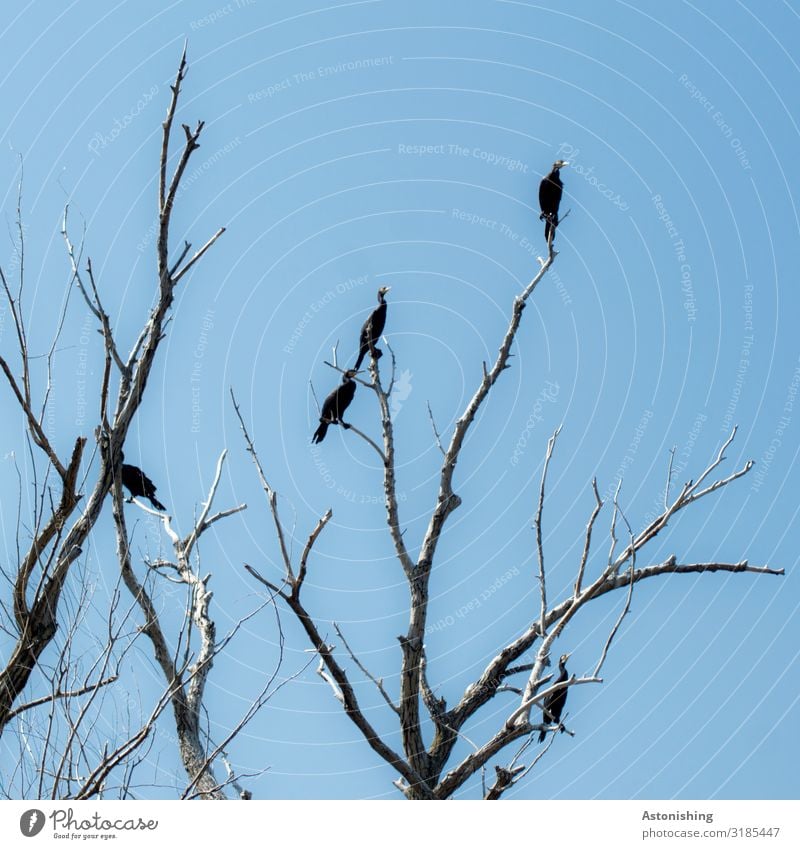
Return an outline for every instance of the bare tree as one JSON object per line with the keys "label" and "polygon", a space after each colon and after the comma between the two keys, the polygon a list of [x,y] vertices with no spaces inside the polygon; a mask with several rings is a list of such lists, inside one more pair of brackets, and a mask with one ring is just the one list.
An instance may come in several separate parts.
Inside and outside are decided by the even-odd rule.
{"label": "bare tree", "polygon": [[[477,774],[481,775],[484,799],[498,799],[536,765],[552,743],[554,736],[538,755],[530,757],[534,733],[567,730],[562,724],[539,721],[531,716],[550,694],[566,687],[603,682],[600,673],[620,623],[628,611],[634,587],[641,580],[674,573],[736,572],[781,575],[784,571],[741,563],[684,562],[674,555],[659,563],[638,565],[641,552],[677,513],[747,474],[752,462],[724,477],[716,477],[736,429],[696,480],[687,482],[670,502],[671,462],[661,514],[636,534],[629,526],[615,494],[611,507],[610,548],[605,566],[594,576],[588,568],[595,524],[604,505],[594,480],[591,491],[594,504],[588,521],[571,597],[554,604],[548,600],[546,565],[542,533],[547,473],[560,428],[549,439],[535,514],[540,611],[533,621],[498,652],[455,704],[448,705],[428,679],[425,637],[429,606],[429,585],[440,542],[450,516],[462,504],[453,482],[467,434],[495,384],[508,366],[512,348],[527,302],[558,256],[551,239],[537,274],[513,301],[510,319],[493,364],[483,363],[478,387],[457,422],[446,446],[430,414],[434,438],[442,454],[437,497],[416,559],[410,555],[400,521],[396,483],[394,431],[389,400],[395,383],[396,362],[391,347],[391,374],[386,388],[373,351],[369,381],[361,380],[377,399],[383,446],[350,424],[348,428],[377,452],[382,467],[386,525],[409,592],[409,630],[400,637],[399,693],[393,696],[351,650],[339,625],[332,623],[343,649],[328,643],[319,624],[303,603],[302,592],[314,545],[333,514],[328,509],[311,532],[297,564],[292,561],[285,541],[286,533],[278,511],[278,497],[268,482],[238,407],[236,411],[272,513],[285,573],[281,583],[275,583],[247,564],[248,571],[286,604],[304,629],[319,659],[318,671],[370,747],[400,775],[394,784],[409,799],[449,799]],[[625,593],[619,617],[603,643],[592,674],[553,684],[549,672],[551,646],[587,604],[616,589]],[[355,687],[345,666],[349,658],[378,690],[389,711],[395,715],[403,751],[394,750],[369,721],[359,704]],[[469,722],[499,694],[511,692],[519,698],[490,737],[476,743],[465,733]],[[466,757],[454,758],[457,741],[466,741],[472,750]],[[504,750],[516,743],[519,747],[506,763],[501,760]],[[619,528],[625,527],[627,542],[618,543]],[[494,780],[487,782],[487,769],[494,761]],[[431,739],[426,741],[422,728],[432,725]]]}
{"label": "bare tree", "polygon": [[[243,504],[211,513],[226,453],[220,455],[211,489],[187,536],[180,537],[170,516],[137,505],[158,517],[173,548],[173,557],[144,563],[145,578],[137,577],[124,512],[121,485],[121,455],[132,421],[142,402],[160,344],[165,337],[177,287],[224,232],[220,227],[197,251],[186,241],[171,259],[170,224],[181,181],[205,126],[182,124],[183,143],[177,157],[170,157],[170,142],[187,65],[184,48],[163,126],[158,172],[157,277],[154,302],[127,357],[103,305],[90,258],[82,269],[83,237],[77,247],[70,238],[65,210],[62,231],[71,270],[71,281],[45,361],[44,385],[36,401],[24,301],[25,250],[20,191],[17,209],[17,283],[0,276],[16,334],[18,362],[15,367],[0,355],[0,367],[25,422],[36,497],[31,518],[18,506],[18,565],[5,572],[12,604],[2,603],[2,627],[14,645],[0,673],[0,736],[11,734],[18,742],[19,756],[2,785],[26,796],[83,799],[111,794],[132,795],[133,773],[146,757],[156,723],[169,706],[173,711],[176,745],[188,779],[181,792],[184,797],[225,798],[230,785],[241,798],[250,798],[227,761],[226,748],[276,689],[277,668],[225,739],[214,742],[200,722],[207,679],[215,661],[241,626],[243,619],[220,639],[211,612],[210,574],[201,574],[197,542],[212,525],[246,508]],[[44,418],[53,379],[53,366],[72,290],[78,291],[97,322],[102,339],[103,367],[98,385],[94,482],[88,486],[92,468],[80,475],[88,439],[78,436],[68,457],[60,457],[45,430]],[[88,610],[97,602],[82,555],[111,492],[120,577],[101,622],[88,623]],[[161,692],[149,699],[138,693],[134,705],[117,686],[122,662],[142,656],[138,643],[145,634],[164,679]],[[177,633],[170,633],[153,595],[170,579],[185,589],[185,604]],[[214,762],[224,760],[228,776],[223,781],[214,774]]]}

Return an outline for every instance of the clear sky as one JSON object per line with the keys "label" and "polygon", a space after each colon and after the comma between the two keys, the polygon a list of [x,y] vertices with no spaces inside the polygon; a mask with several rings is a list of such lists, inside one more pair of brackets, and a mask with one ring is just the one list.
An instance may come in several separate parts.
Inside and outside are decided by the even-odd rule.
{"label": "clear sky", "polygon": [[[305,603],[321,622],[337,621],[372,672],[395,694],[408,595],[384,525],[381,478],[371,448],[338,428],[312,449],[316,410],[309,380],[321,399],[338,381],[323,363],[338,340],[340,357],[350,359],[379,285],[392,285],[387,328],[402,378],[394,407],[402,524],[415,554],[435,500],[438,459],[426,405],[447,437],[500,343],[514,297],[533,275],[544,247],[536,187],[556,157],[568,158],[557,261],[527,308],[511,362],[470,435],[454,479],[464,505],[451,517],[431,583],[430,673],[437,690],[452,703],[494,654],[538,613],[532,517],[547,437],[562,422],[544,518],[551,598],[564,598],[573,579],[591,506],[590,479],[607,495],[622,477],[621,504],[637,528],[658,508],[671,446],[676,446],[677,485],[699,474],[737,423],[726,472],[752,457],[757,465],[745,479],[687,512],[642,556],[654,563],[674,552],[682,562],[743,559],[787,569],[786,578],[735,575],[680,576],[640,584],[604,670],[605,683],[571,690],[567,710],[575,737],[561,736],[535,771],[509,795],[518,798],[798,798],[797,548],[800,351],[797,282],[800,4],[789,2],[619,2],[612,0],[327,3],[321,0],[75,3],[13,3],[2,23],[0,189],[4,219],[12,226],[22,154],[28,279],[27,312],[37,353],[46,349],[70,276],[58,228],[68,200],[76,237],[85,221],[86,242],[121,348],[133,344],[155,290],[154,228],[160,127],[183,40],[188,38],[189,70],[178,120],[207,124],[180,197],[172,238],[200,244],[222,224],[229,230],[185,282],[125,453],[153,477],[180,530],[188,529],[224,447],[230,454],[217,506],[248,502],[248,511],[215,527],[204,545],[202,569],[213,573],[214,611],[221,632],[260,601],[244,561],[275,578],[279,554],[262,493],[243,447],[228,393],[234,387],[298,548],[328,506],[334,514],[310,564]],[[250,783],[256,798],[395,798],[394,775],[364,743],[312,666],[285,687],[230,748],[230,757],[242,772],[268,771]],[[100,342],[84,304],[72,296],[46,425],[61,453],[94,430]],[[207,703],[216,738],[238,719],[276,664],[275,618],[266,610],[249,621],[213,669]],[[21,419],[5,386],[0,434],[3,566],[15,564],[16,456],[23,467],[26,451]],[[590,606],[559,642],[577,674],[591,672],[624,599],[616,596]],[[85,562],[100,602],[117,579],[109,508],[105,510]],[[178,766],[167,737],[157,739],[142,779],[169,785]],[[284,612],[287,649],[282,676],[295,674],[310,660],[304,635]],[[127,668],[125,686],[150,692],[158,680],[145,642]],[[377,405],[363,388],[351,407],[352,422],[377,437]],[[392,719],[349,661],[371,721],[388,732]],[[511,706],[494,701],[469,732],[486,740]],[[137,551],[151,553],[167,545],[151,522],[135,528]],[[0,346],[7,357],[15,350],[9,315],[0,309]],[[0,243],[0,264],[15,271],[11,237]],[[605,535],[590,563],[598,568],[608,548]],[[164,586],[164,604],[180,601]]]}

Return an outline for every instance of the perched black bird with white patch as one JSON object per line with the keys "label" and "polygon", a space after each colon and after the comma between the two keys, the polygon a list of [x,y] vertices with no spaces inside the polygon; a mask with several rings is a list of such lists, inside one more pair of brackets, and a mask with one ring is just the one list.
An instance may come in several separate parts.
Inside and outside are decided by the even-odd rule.
{"label": "perched black bird with white patch", "polygon": [[[155,494],[157,489],[155,485],[143,471],[134,465],[123,463],[120,468],[121,478],[121,483],[130,493],[132,497],[142,497],[148,499],[155,509],[161,511],[166,511],[166,507],[157,500]],[[120,454],[121,459],[124,459],[124,455]]]}
{"label": "perched black bird with white patch", "polygon": [[387,311],[385,296],[392,287],[381,287],[377,293],[378,305],[364,324],[361,330],[359,343],[360,347],[359,354],[354,369],[358,371],[364,358],[370,351],[374,351],[375,360],[383,356],[381,351],[374,346],[382,334],[385,326]]}
{"label": "perched black bird with white patch", "polygon": [[356,389],[356,382],[352,379],[356,373],[356,368],[343,373],[342,384],[329,394],[324,401],[319,419],[320,423],[312,438],[313,443],[319,443],[324,440],[329,424],[342,424],[345,428],[350,427],[342,419],[342,415],[353,400]]}
{"label": "perched black bird with white patch", "polygon": [[558,213],[563,191],[563,185],[560,175],[559,170],[570,163],[563,160],[557,160],[553,165],[552,171],[541,181],[539,188],[540,220],[545,220],[545,237],[548,247],[555,235],[555,230],[559,222]]}
{"label": "perched black bird with white patch", "polygon": [[[558,724],[563,733],[563,726],[560,726],[560,720],[566,701],[568,688],[564,687],[551,693],[544,699],[543,708],[543,715],[542,719],[544,724]],[[556,679],[552,683],[553,685],[567,681],[568,675],[566,668],[566,662],[571,654],[567,653],[562,655],[559,660],[559,674]],[[544,740],[547,732],[543,729],[540,732],[538,740],[541,744]]]}

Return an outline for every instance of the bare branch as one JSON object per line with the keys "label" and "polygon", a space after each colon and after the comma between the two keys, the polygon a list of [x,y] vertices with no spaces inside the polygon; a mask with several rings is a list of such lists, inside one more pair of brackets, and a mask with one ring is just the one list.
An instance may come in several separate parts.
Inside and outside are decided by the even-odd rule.
{"label": "bare branch", "polygon": [[50,702],[60,699],[68,699],[77,697],[94,692],[100,688],[113,683],[118,680],[118,675],[113,675],[75,690],[65,692],[58,689],[54,692],[33,700],[17,707],[8,714],[7,721],[10,721],[22,713],[26,711]]}
{"label": "bare branch", "polygon": [[541,689],[532,695],[516,708],[506,720],[505,727],[509,729],[523,725],[527,725],[526,717],[530,714],[531,708],[535,705],[544,701],[549,695],[572,686],[591,683],[602,683],[603,679],[593,675],[579,678],[574,676],[563,682],[557,682],[545,689]]}
{"label": "bare branch", "polygon": [[159,183],[159,214],[163,215],[166,211],[167,189],[167,180],[166,176],[169,144],[172,124],[177,107],[181,84],[186,75],[187,69],[187,62],[186,58],[187,48],[185,43],[174,84],[170,86],[172,93],[172,98],[167,111],[167,115],[163,125],[162,146],[160,158]]}
{"label": "bare branch", "polygon": [[345,430],[351,430],[373,448],[380,458],[382,463],[386,464],[386,457],[384,453],[376,443],[369,437],[354,425],[350,423],[346,423],[342,420],[338,423],[340,423]]}
{"label": "bare branch", "polygon": [[[319,664],[317,668],[316,673],[330,686],[334,696],[344,707],[346,707],[346,703],[344,695],[331,676],[326,670],[324,661],[322,657],[320,657]],[[333,647],[328,648],[332,651]]]}
{"label": "bare branch", "polygon": [[185,275],[203,256],[213,245],[222,234],[226,232],[226,227],[220,227],[214,234],[192,257],[185,266],[172,277],[173,285],[177,284]]}
{"label": "bare branch", "polygon": [[332,517],[332,510],[329,508],[323,516],[321,517],[316,526],[309,536],[301,556],[300,564],[297,579],[292,590],[293,594],[299,594],[306,575],[308,558],[315,543],[325,526],[329,522]]}
{"label": "bare branch", "polygon": [[350,647],[339,626],[336,622],[333,622],[333,627],[353,660],[361,671],[373,682],[381,695],[390,708],[399,716],[400,711],[396,704],[391,699],[383,686],[382,679],[376,679],[366,668],[360,661]]}
{"label": "bare branch", "polygon": [[609,535],[610,539],[610,545],[607,563],[607,569],[614,571],[613,559],[617,543],[616,528],[617,518],[620,512],[619,501],[618,499],[622,483],[622,479],[620,478],[613,496],[612,505],[612,516]]}
{"label": "bare branch", "polygon": [[295,579],[292,567],[290,554],[286,545],[283,528],[278,512],[277,499],[277,494],[268,483],[253,443],[246,428],[243,418],[232,388],[230,392],[235,411],[245,440],[247,453],[249,453],[258,473],[262,488],[266,494],[276,531],[283,561],[290,584],[294,585]]}
{"label": "bare branch", "polygon": [[593,527],[598,515],[603,506],[603,502],[598,491],[596,478],[593,478],[592,483],[593,493],[595,497],[595,506],[589,520],[586,530],[583,550],[574,589],[574,595],[576,596],[580,594],[591,545],[591,539]]}
{"label": "bare branch", "polygon": [[421,547],[418,566],[426,570],[433,561],[438,541],[443,527],[449,515],[460,503],[452,488],[452,480],[456,464],[467,433],[491,388],[507,366],[511,350],[527,300],[551,266],[556,255],[551,246],[549,256],[541,264],[539,271],[513,303],[511,319],[494,364],[490,371],[484,370],[483,378],[464,412],[457,422],[441,467],[438,498]]}
{"label": "bare branch", "polygon": [[424,779],[401,757],[387,745],[363,714],[347,675],[335,658],[332,649],[322,637],[316,625],[297,596],[288,595],[264,579],[252,567],[246,567],[250,573],[283,599],[289,606],[306,632],[316,652],[324,663],[322,677],[329,682],[334,689],[337,698],[341,700],[348,716],[359,729],[370,747],[391,766],[395,768],[410,786],[408,792],[431,798],[431,793]]}
{"label": "bare branch", "polygon": [[624,607],[614,625],[606,641],[600,658],[593,673],[594,677],[598,677],[607,656],[609,649],[622,621],[629,611],[632,597],[634,583],[633,581],[635,573],[635,561],[630,568],[630,579],[629,588]]}
{"label": "bare branch", "polygon": [[427,408],[436,443],[443,457],[446,455],[445,449],[443,448],[440,435],[437,429],[431,408],[430,403],[431,402],[427,402]]}
{"label": "bare branch", "polygon": [[549,439],[543,468],[537,510],[534,522],[536,532],[537,552],[539,571],[539,581],[541,601],[540,616],[540,631],[543,634],[547,632],[545,627],[547,608],[545,570],[542,536],[542,515],[544,506],[546,481],[547,473],[552,456],[556,440],[561,430],[560,424]]}
{"label": "bare branch", "polygon": [[246,509],[246,505],[239,505],[216,514],[209,519],[209,513],[213,503],[220,480],[223,466],[228,450],[223,450],[218,459],[212,484],[200,515],[192,531],[182,543],[183,556],[188,560],[199,538],[212,524],[220,519],[234,514]]}
{"label": "bare branch", "polygon": [[709,494],[724,487],[748,473],[752,467],[752,461],[747,461],[744,466],[727,476],[711,484],[704,489],[698,490],[700,485],[725,459],[724,453],[730,445],[735,437],[738,428],[734,427],[715,458],[700,475],[696,482],[688,481],[682,488],[676,499],[637,536],[634,541],[625,548],[614,562],[613,567],[617,571],[631,556],[634,549],[638,551],[654,538],[668,523],[671,518],[681,510]]}
{"label": "bare branch", "polygon": [[113,360],[122,375],[129,377],[129,371],[119,355],[110,324],[110,319],[102,305],[97,287],[95,282],[90,258],[87,262],[87,272],[92,292],[91,298],[81,277],[73,244],[69,238],[67,225],[69,208],[68,203],[64,209],[61,231],[66,247],[72,270],[73,279],[77,285],[88,307],[100,323],[105,345],[108,353]]}
{"label": "bare branch", "polygon": [[664,497],[663,502],[664,510],[668,510],[668,501],[672,478],[674,458],[676,449],[676,446],[673,446],[669,453],[670,454],[667,472],[667,478],[664,493]]}

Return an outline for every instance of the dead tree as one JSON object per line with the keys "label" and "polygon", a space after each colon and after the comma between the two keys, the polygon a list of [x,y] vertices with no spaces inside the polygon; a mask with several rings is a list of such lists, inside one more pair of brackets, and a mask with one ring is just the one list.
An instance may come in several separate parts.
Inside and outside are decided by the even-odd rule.
{"label": "dead tree", "polygon": [[[407,633],[398,638],[400,646],[399,693],[392,695],[351,650],[338,624],[333,625],[345,652],[328,643],[312,613],[303,604],[302,591],[314,544],[333,515],[329,509],[312,530],[297,565],[290,558],[278,509],[277,495],[268,483],[237,406],[241,427],[268,499],[284,567],[283,583],[272,582],[251,566],[246,569],[284,602],[302,625],[319,659],[318,671],[370,747],[400,775],[394,784],[409,799],[449,799],[476,774],[482,777],[483,798],[498,799],[533,768],[552,743],[554,735],[538,755],[529,756],[534,734],[560,728],[538,721],[543,701],[559,688],[602,682],[600,673],[614,637],[629,608],[634,586],[642,580],[672,573],[736,572],[781,575],[784,571],[741,563],[701,563],[681,560],[674,554],[658,564],[639,565],[640,552],[676,514],[748,473],[752,462],[724,477],[715,477],[736,429],[697,480],[686,483],[673,501],[668,500],[670,468],[662,513],[638,534],[629,528],[616,495],[611,506],[610,528],[611,546],[605,567],[596,575],[587,570],[595,525],[603,506],[595,481],[591,483],[594,505],[586,527],[584,543],[571,596],[554,604],[548,598],[542,527],[547,472],[559,431],[555,431],[548,444],[535,516],[540,602],[538,615],[511,641],[502,647],[454,705],[437,696],[428,678],[425,636],[429,605],[429,581],[436,562],[437,548],[451,514],[462,504],[453,481],[466,437],[490,391],[508,366],[512,348],[527,302],[557,256],[551,243],[536,275],[513,301],[509,323],[493,364],[483,363],[478,387],[456,423],[446,446],[432,419],[434,437],[442,455],[436,501],[416,559],[411,556],[402,531],[396,490],[394,433],[389,400],[394,385],[396,365],[391,347],[391,375],[385,388],[376,358],[371,358],[370,381],[360,381],[376,395],[380,420],[382,447],[351,424],[350,431],[366,441],[380,458],[387,529],[409,590],[409,621]],[[601,650],[592,674],[548,686],[553,674],[547,673],[552,645],[581,610],[594,600],[617,589],[625,593],[621,611]],[[399,727],[402,751],[394,750],[380,735],[360,707],[351,678],[344,666],[347,656],[376,687]],[[511,691],[519,700],[489,738],[477,743],[465,735],[467,724],[499,694]],[[452,763],[457,741],[466,740],[474,751]],[[506,764],[499,760],[508,746],[519,745]],[[618,551],[620,528],[625,527],[627,540]],[[430,742],[422,734],[426,724],[434,729]],[[494,763],[494,780],[489,784],[485,773]]]}
{"label": "dead tree", "polygon": [[[230,784],[242,799],[250,797],[226,762],[226,747],[269,697],[276,675],[269,679],[226,739],[214,742],[199,727],[205,687],[212,665],[242,623],[219,639],[210,610],[209,573],[202,576],[196,550],[199,538],[212,524],[246,508],[243,504],[211,514],[225,453],[219,458],[213,485],[188,535],[179,537],[168,515],[157,514],[172,545],[174,558],[144,564],[145,578],[137,577],[124,513],[120,479],[121,455],[130,426],[141,404],[170,316],[177,287],[224,232],[220,227],[196,252],[187,241],[174,256],[170,248],[170,224],[181,181],[205,125],[182,125],[183,144],[170,170],[170,142],[187,65],[185,49],[174,81],[162,133],[158,175],[157,274],[154,303],[126,357],[103,303],[90,258],[82,269],[83,238],[77,248],[70,238],[65,210],[62,232],[71,268],[70,290],[78,291],[97,322],[102,339],[103,365],[98,387],[94,482],[85,490],[91,469],[80,477],[87,439],[78,435],[69,457],[59,457],[43,426],[51,386],[52,366],[67,313],[68,293],[46,359],[45,383],[39,402],[35,398],[24,301],[25,248],[20,199],[18,203],[18,284],[0,275],[15,330],[19,360],[15,367],[0,355],[0,367],[25,422],[36,491],[33,517],[19,516],[19,563],[5,574],[11,589],[11,605],[2,604],[3,625],[14,646],[0,671],[0,735],[17,734],[21,757],[4,784],[27,796],[84,799],[116,792],[128,796],[131,775],[145,756],[157,720],[171,705],[180,757],[187,774],[184,797],[224,798]],[[105,628],[90,650],[82,645],[96,635],[81,632],[91,595],[80,561],[109,494],[116,533],[120,582],[109,603]],[[145,707],[119,704],[110,693],[119,676],[120,663],[143,633],[149,640],[163,676],[163,690]],[[168,576],[186,589],[186,604],[178,634],[168,634],[152,595]],[[62,600],[68,580],[79,589],[68,605]],[[228,778],[216,778],[212,764],[224,760]],[[103,731],[102,723],[118,726],[117,740]],[[28,719],[39,709],[50,712],[36,724]],[[30,539],[23,551],[23,525],[30,528]],[[36,451],[44,462],[44,472],[38,470]]]}

